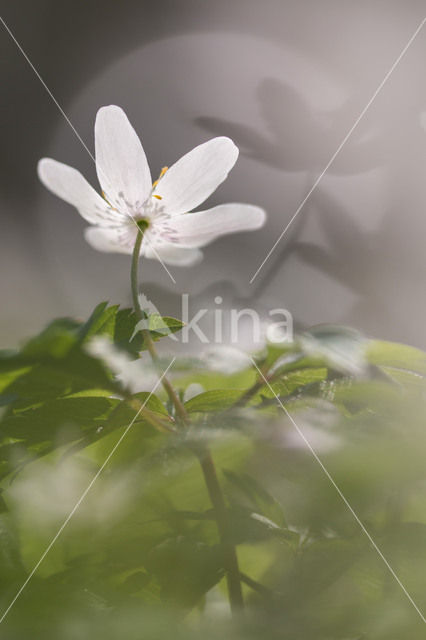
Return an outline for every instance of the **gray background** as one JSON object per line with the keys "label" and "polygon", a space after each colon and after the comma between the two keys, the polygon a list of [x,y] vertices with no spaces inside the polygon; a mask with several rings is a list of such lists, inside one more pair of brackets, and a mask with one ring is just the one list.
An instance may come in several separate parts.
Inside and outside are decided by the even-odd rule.
{"label": "gray background", "polygon": [[[113,103],[123,106],[141,137],[154,174],[211,135],[230,135],[241,149],[240,160],[228,179],[210,200],[210,205],[226,201],[244,201],[264,206],[270,216],[264,230],[221,239],[205,251],[205,261],[195,269],[172,268],[175,286],[157,262],[143,263],[147,294],[164,313],[179,313],[179,292],[192,293],[193,305],[212,304],[215,295],[221,294],[228,305],[289,308],[299,327],[325,322],[349,323],[372,335],[426,347],[425,316],[426,133],[422,125],[426,108],[426,26],[420,34],[252,286],[251,277],[425,15],[425,3],[420,1],[267,0],[130,2],[126,1],[18,1],[1,3],[3,17],[88,146],[93,150],[93,123],[98,106]],[[52,315],[86,315],[100,299],[129,304],[127,257],[94,252],[83,240],[84,221],[68,206],[39,185],[35,169],[38,158],[48,155],[77,167],[96,185],[94,164],[5,30],[0,27],[1,121],[0,175],[1,239],[1,346],[11,345],[44,325]]]}

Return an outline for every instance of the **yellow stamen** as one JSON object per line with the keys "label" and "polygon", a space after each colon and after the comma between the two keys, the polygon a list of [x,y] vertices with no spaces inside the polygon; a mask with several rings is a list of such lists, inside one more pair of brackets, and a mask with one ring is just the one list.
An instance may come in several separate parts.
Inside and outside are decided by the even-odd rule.
{"label": "yellow stamen", "polygon": [[164,175],[167,172],[168,168],[167,166],[166,166],[162,168],[158,179],[153,182],[152,188],[155,189],[158,184],[160,180]]}
{"label": "yellow stamen", "polygon": [[105,192],[102,190],[101,192],[104,199],[112,210],[115,211],[119,211],[114,207],[113,207],[107,198]]}
{"label": "yellow stamen", "polygon": [[160,200],[162,199],[162,196],[155,194],[153,194],[153,198],[154,197]]}

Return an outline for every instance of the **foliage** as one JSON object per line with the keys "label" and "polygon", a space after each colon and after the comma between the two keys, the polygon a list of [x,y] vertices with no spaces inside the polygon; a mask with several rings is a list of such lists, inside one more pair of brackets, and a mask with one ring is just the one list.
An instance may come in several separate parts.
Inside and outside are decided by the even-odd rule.
{"label": "foliage", "polygon": [[[102,361],[89,354],[87,346],[94,336],[104,335],[135,360],[146,345],[132,310],[100,304],[85,324],[69,319],[58,320],[16,352],[2,352],[0,359],[0,471],[2,483],[0,510],[0,605],[5,610],[95,476],[95,482],[3,622],[2,629],[6,638],[166,638],[172,628],[175,637],[238,638],[333,639],[424,637],[423,622],[296,429],[294,421],[420,608],[425,610],[424,577],[426,566],[425,430],[426,354],[410,347],[377,341],[368,342],[365,371],[358,377],[334,357],[359,340],[339,329],[310,335],[289,346],[271,345],[240,373],[229,375],[198,366],[172,374],[192,424],[181,426],[164,391],[128,393]],[[230,542],[237,547],[246,612],[232,623],[227,606],[224,555],[215,515],[194,449],[210,446],[224,495]],[[180,321],[155,318],[147,327],[155,341],[164,336],[164,325],[177,332]],[[194,382],[203,384],[204,391],[185,401],[185,389]],[[321,341],[321,349],[312,349],[313,341]]]}

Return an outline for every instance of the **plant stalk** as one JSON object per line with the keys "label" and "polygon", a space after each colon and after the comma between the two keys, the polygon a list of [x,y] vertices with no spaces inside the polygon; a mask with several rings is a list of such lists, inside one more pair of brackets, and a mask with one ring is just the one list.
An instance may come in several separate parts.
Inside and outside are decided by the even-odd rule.
{"label": "plant stalk", "polygon": [[[230,605],[233,615],[242,611],[244,605],[242,593],[240,574],[236,549],[230,540],[230,526],[225,501],[211,453],[207,445],[203,445],[192,448],[200,463],[207,489],[214,511],[223,553]],[[131,276],[131,285],[134,310],[139,321],[145,319],[145,315],[140,305],[139,298],[138,269],[139,259],[143,236],[143,231],[139,230],[132,255]],[[183,426],[188,427],[190,423],[189,417],[184,406],[167,377],[163,375],[162,384],[169,398],[175,409],[176,414]],[[143,328],[142,333],[146,347],[154,363],[158,362],[158,356],[149,329]]]}
{"label": "plant stalk", "polygon": [[[131,271],[131,283],[133,303],[134,308],[138,321],[145,319],[145,315],[140,305],[139,298],[138,271],[138,266],[141,246],[143,238],[143,231],[139,230],[133,251]],[[162,384],[171,402],[175,408],[176,413],[183,423],[186,421],[187,417],[183,404],[180,400],[171,384],[167,378],[163,375],[162,380]],[[142,333],[146,347],[154,363],[158,363],[158,356],[150,332],[147,328],[143,328]]]}
{"label": "plant stalk", "polygon": [[232,614],[234,615],[242,612],[244,605],[241,584],[241,576],[239,568],[238,559],[235,545],[231,542],[231,533],[225,501],[211,453],[208,447],[205,446],[196,452],[204,476],[205,482],[214,511],[220,538],[224,560],[229,599]]}

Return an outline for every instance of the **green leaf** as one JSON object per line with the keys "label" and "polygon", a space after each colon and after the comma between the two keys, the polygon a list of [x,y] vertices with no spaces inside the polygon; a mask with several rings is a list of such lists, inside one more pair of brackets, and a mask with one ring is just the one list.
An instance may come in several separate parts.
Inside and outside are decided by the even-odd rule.
{"label": "green leaf", "polygon": [[136,324],[134,328],[133,336],[137,337],[143,342],[142,330],[149,330],[152,340],[156,341],[163,337],[168,336],[179,331],[185,325],[181,321],[171,317],[163,317],[159,314],[150,314]]}
{"label": "green leaf", "polygon": [[232,509],[228,511],[228,515],[230,530],[230,539],[234,545],[248,544],[266,542],[274,539],[296,548],[299,542],[300,535],[284,526],[280,526],[265,516],[249,509],[233,505]]}
{"label": "green leaf", "polygon": [[86,341],[96,335],[106,335],[113,341],[116,346],[136,356],[141,351],[145,349],[141,329],[145,328],[150,331],[152,339],[155,340],[178,331],[182,328],[183,324],[180,320],[155,314],[147,315],[146,319],[138,321],[137,317],[133,309],[127,308],[121,309],[116,305],[108,306],[108,303],[104,302],[97,306],[89,319],[80,329],[79,333],[82,340]]}
{"label": "green leaf", "polygon": [[30,462],[36,457],[44,455],[57,447],[79,440],[87,434],[96,434],[104,424],[109,414],[119,401],[104,397],[71,397],[67,398],[52,399],[38,405],[23,409],[13,409],[8,411],[1,423],[0,464],[0,478]]}
{"label": "green leaf", "polygon": [[276,527],[286,527],[286,521],[282,507],[279,503],[258,480],[246,473],[238,473],[234,471],[224,469],[223,472],[228,482],[228,494],[233,504],[246,507],[260,514],[274,523]]}
{"label": "green leaf", "polygon": [[271,383],[270,385],[274,392],[273,394],[269,386],[262,387],[261,395],[265,397],[274,397],[274,393],[279,396],[286,396],[295,392],[303,389],[303,387],[317,383],[326,380],[328,371],[325,367],[308,367],[306,368],[298,369],[280,376],[277,380]]}
{"label": "green leaf", "polygon": [[[11,370],[5,370],[0,372],[0,392],[9,387],[18,379],[25,374],[26,374],[31,370],[31,366],[24,367],[20,367],[16,365],[12,366]],[[9,396],[14,397],[9,392]]]}
{"label": "green leaf", "polygon": [[137,317],[132,309],[119,309],[118,305],[108,306],[108,303],[104,302],[97,306],[89,319],[80,329],[80,336],[82,341],[86,342],[96,335],[104,335],[110,338],[113,343],[118,347],[126,350],[133,355],[137,355],[143,348],[143,338],[139,335],[134,335]]}
{"label": "green leaf", "polygon": [[102,302],[96,307],[87,321],[80,327],[79,333],[81,340],[86,340],[95,335],[105,334],[112,338],[114,333],[115,321],[115,317],[119,306],[116,305],[108,307],[108,302]]}
{"label": "green leaf", "polygon": [[192,398],[185,403],[185,407],[188,413],[203,412],[216,412],[225,410],[233,406],[238,400],[242,394],[241,390],[237,389],[216,389],[218,390],[207,391]]}
{"label": "green leaf", "polygon": [[139,392],[131,397],[138,399],[140,403],[144,405],[146,408],[161,414],[167,416],[168,414],[167,410],[164,405],[161,401],[154,393],[150,392]]}
{"label": "green leaf", "polygon": [[112,338],[117,347],[127,350],[131,354],[137,357],[141,350],[145,349],[142,336],[134,331],[137,324],[137,317],[133,309],[120,309],[116,315],[114,331]]}
{"label": "green leaf", "polygon": [[74,430],[83,431],[93,427],[94,422],[104,417],[117,402],[107,398],[94,397],[78,398],[72,398],[55,399],[44,403],[40,406],[18,411],[14,411],[2,420],[2,434],[7,437],[14,438],[31,443],[50,439],[54,437],[60,427],[67,425]]}
{"label": "green leaf", "polygon": [[158,314],[153,314],[148,317],[148,326],[154,340],[156,340],[166,335],[172,334],[177,332],[181,330],[184,325],[182,321],[172,317],[163,317]]}
{"label": "green leaf", "polygon": [[[118,404],[109,422],[109,425],[118,428],[122,426],[126,426],[134,420],[141,407],[150,412],[156,420],[172,425],[171,420],[168,415],[167,410],[159,398],[154,394],[146,392],[140,392],[132,396],[131,401],[124,400]],[[145,421],[142,410],[137,417],[137,422]]]}
{"label": "green leaf", "polygon": [[38,335],[25,343],[21,351],[21,358],[34,361],[36,358],[45,356],[47,354],[54,358],[60,358],[65,356],[77,343],[77,330],[79,326],[79,322],[66,318],[56,320],[51,323]]}
{"label": "green leaf", "polygon": [[[300,553],[296,556],[292,568],[284,578],[281,587],[283,594],[283,603],[286,608],[299,607],[303,608],[310,600],[332,585],[350,568],[365,549],[365,543],[363,539],[344,540],[337,538],[315,541],[310,544]],[[304,604],[299,600],[303,594]]]}
{"label": "green leaf", "polygon": [[426,376],[426,353],[413,347],[401,344],[376,340],[371,342],[367,353],[368,361],[372,364],[383,368],[391,373],[393,369],[399,369],[413,372],[422,376]]}
{"label": "green leaf", "polygon": [[222,551],[220,546],[209,546],[199,541],[182,536],[165,540],[152,549],[146,562],[146,567],[150,573],[154,575],[161,585],[162,598],[167,601],[178,603],[182,606],[191,607],[208,591],[221,580],[224,574]]}
{"label": "green leaf", "polygon": [[9,513],[0,513],[0,592],[3,593],[10,589],[12,585],[20,583],[26,578],[26,572],[21,559],[18,536]]}

